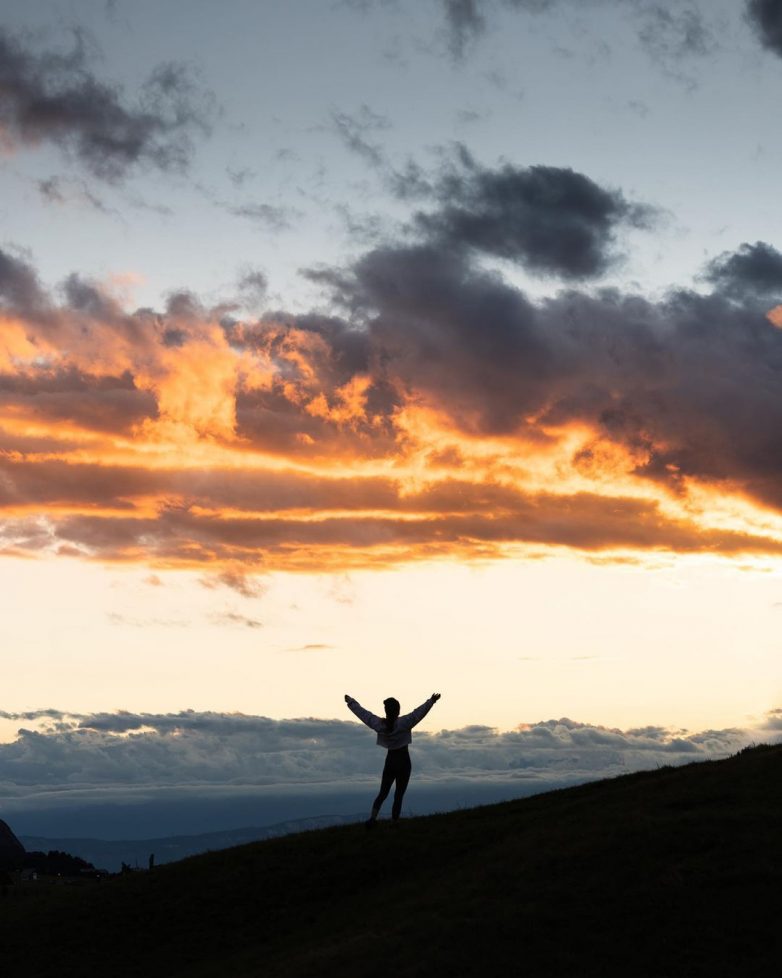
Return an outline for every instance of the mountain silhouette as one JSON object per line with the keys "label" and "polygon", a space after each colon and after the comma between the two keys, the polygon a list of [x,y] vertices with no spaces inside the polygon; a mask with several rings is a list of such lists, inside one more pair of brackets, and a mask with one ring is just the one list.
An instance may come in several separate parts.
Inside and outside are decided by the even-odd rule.
{"label": "mountain silhouette", "polygon": [[25,854],[25,849],[6,822],[0,819],[0,870],[5,871],[14,870],[20,868],[23,862]]}
{"label": "mountain silhouette", "polygon": [[113,872],[119,871],[123,862],[132,865],[146,865],[150,853],[155,853],[157,866],[209,851],[214,851],[272,838],[282,835],[361,821],[366,817],[363,812],[350,815],[324,815],[285,821],[266,826],[252,826],[198,834],[157,837],[127,840],[123,839],[110,840],[91,838],[22,835],[22,841],[28,851],[65,850],[81,857],[91,863]]}

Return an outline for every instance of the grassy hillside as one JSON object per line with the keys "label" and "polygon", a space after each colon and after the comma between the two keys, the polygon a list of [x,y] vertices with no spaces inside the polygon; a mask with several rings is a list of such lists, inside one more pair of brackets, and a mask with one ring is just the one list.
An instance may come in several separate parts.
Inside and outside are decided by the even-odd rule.
{"label": "grassy hillside", "polygon": [[504,804],[379,826],[370,834],[361,826],[337,827],[211,853],[87,889],[29,889],[0,901],[0,946],[7,973],[55,975],[278,976],[471,975],[605,976],[770,976],[778,973],[782,943],[782,747],[759,747],[727,760],[637,774]]}

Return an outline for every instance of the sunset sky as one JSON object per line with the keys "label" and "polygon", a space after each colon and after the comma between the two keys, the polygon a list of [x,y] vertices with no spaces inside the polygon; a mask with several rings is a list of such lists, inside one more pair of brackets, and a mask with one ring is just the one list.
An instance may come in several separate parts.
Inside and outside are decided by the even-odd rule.
{"label": "sunset sky", "polygon": [[[436,689],[444,695],[422,730],[480,731],[501,751],[555,719],[666,744],[715,732],[714,751],[771,735],[782,726],[782,153],[782,0],[187,0],[6,0],[0,25],[0,566],[2,577],[0,783],[40,785],[44,748],[106,758],[129,738],[160,746],[209,717],[284,720],[350,721],[341,698],[347,691],[374,709],[391,694],[411,709]],[[58,778],[93,785],[110,776],[99,766]]]}

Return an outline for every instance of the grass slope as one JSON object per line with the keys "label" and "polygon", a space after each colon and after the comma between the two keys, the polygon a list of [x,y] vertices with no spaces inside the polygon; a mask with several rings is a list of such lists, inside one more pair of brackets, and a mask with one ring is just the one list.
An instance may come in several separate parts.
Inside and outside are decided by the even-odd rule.
{"label": "grass slope", "polygon": [[0,901],[0,956],[7,974],[65,975],[266,976],[440,976],[514,975],[579,977],[776,976],[782,949],[782,746],[756,748],[726,760],[642,773],[503,804],[411,820],[396,828],[382,823],[370,834],[360,826],[336,827],[208,854],[87,889],[29,889]]}

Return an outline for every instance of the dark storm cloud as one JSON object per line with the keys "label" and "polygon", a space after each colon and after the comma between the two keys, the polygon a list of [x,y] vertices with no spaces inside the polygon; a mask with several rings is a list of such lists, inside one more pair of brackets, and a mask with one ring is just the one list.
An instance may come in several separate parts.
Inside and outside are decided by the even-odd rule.
{"label": "dark storm cloud", "polygon": [[782,0],[748,0],[746,7],[746,14],[762,44],[777,55],[782,56]]}
{"label": "dark storm cloud", "polygon": [[152,73],[133,104],[125,99],[120,88],[98,79],[91,71],[84,38],[76,31],[72,48],[65,53],[54,51],[34,51],[23,38],[0,29],[0,124],[9,143],[31,146],[48,141],[73,153],[94,176],[110,181],[120,181],[135,164],[147,164],[162,170],[183,170],[192,156],[192,134],[208,132],[211,109],[208,98],[199,94],[186,68],[173,64],[161,64]]}
{"label": "dark storm cloud", "polygon": [[416,215],[417,225],[442,248],[467,247],[518,263],[534,274],[577,280],[595,277],[604,273],[621,257],[617,248],[617,232],[623,227],[648,228],[656,215],[652,207],[628,202],[620,191],[602,187],[586,176],[571,169],[539,165],[523,168],[507,164],[493,170],[479,166],[462,146],[459,156],[459,164],[441,177],[433,190],[440,206],[437,210]]}
{"label": "dark storm cloud", "polygon": [[543,399],[547,373],[556,367],[551,360],[550,341],[537,326],[538,311],[522,292],[504,283],[500,278],[474,270],[464,252],[453,254],[435,246],[381,248],[368,253],[355,264],[351,276],[334,281],[335,291],[343,303],[368,317],[372,336],[393,368],[411,388],[433,391],[465,426],[472,415],[478,427],[486,431],[515,430],[525,413]]}
{"label": "dark storm cloud", "polygon": [[40,285],[37,275],[29,263],[17,256],[0,249],[0,297],[4,305],[23,312],[30,312],[39,310],[48,304],[47,298]]}
{"label": "dark storm cloud", "polygon": [[705,278],[726,294],[734,296],[782,297],[782,254],[770,244],[760,241],[754,244],[744,243],[734,252],[725,252],[710,262],[706,270]]}
{"label": "dark storm cloud", "polygon": [[[369,370],[373,353],[371,336],[364,329],[335,316],[326,316],[315,313],[292,315],[282,310],[271,310],[256,322],[226,323],[224,327],[229,342],[235,349],[264,354],[272,358],[279,367],[282,381],[302,378],[302,364],[298,357],[297,344],[307,344],[307,371],[312,370],[323,382],[324,388],[329,389],[343,385],[357,373]],[[335,282],[348,282],[349,276],[330,269],[306,273],[312,280],[331,287]],[[274,385],[268,394],[273,398],[276,392]],[[342,295],[349,301],[347,292]]]}
{"label": "dark storm cloud", "polygon": [[375,250],[364,256],[347,275],[332,281],[341,302],[366,318],[373,340],[406,386],[446,409],[459,426],[476,433],[524,432],[531,416],[537,424],[564,424],[579,420],[594,425],[604,438],[624,445],[639,456],[637,474],[673,485],[690,475],[714,484],[736,482],[752,495],[776,506],[782,505],[782,474],[777,461],[782,455],[782,332],[769,321],[756,298],[739,303],[719,290],[709,296],[678,289],[658,302],[608,289],[592,297],[574,289],[533,305],[519,290],[471,265],[465,257],[439,248],[400,247]]}

